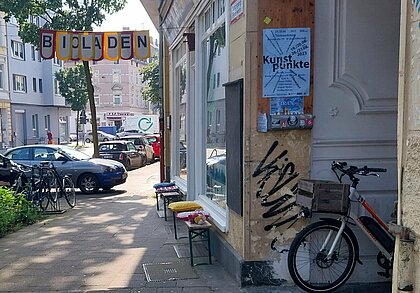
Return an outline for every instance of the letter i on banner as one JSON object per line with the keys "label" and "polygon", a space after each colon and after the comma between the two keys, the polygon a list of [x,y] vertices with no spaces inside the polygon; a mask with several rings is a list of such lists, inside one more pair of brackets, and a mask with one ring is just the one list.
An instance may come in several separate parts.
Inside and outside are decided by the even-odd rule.
{"label": "letter i on banner", "polygon": [[133,58],[133,32],[128,31],[124,31],[120,33],[120,45],[121,49],[120,51],[121,59],[127,60]]}
{"label": "letter i on banner", "polygon": [[57,31],[56,34],[56,55],[58,59],[65,60],[70,60],[71,56],[71,37],[72,33],[63,31]]}
{"label": "letter i on banner", "polygon": [[40,49],[41,57],[44,59],[51,59],[54,57],[55,49],[55,31],[51,30],[40,29],[40,45],[41,51]]}
{"label": "letter i on banner", "polygon": [[75,61],[80,60],[80,37],[79,39],[80,33],[76,32],[73,32],[71,36],[71,60]]}
{"label": "letter i on banner", "polygon": [[80,59],[85,61],[92,60],[94,55],[94,41],[95,41],[94,37],[94,33],[90,32],[84,32],[79,34],[80,48],[79,53],[80,51]]}
{"label": "letter i on banner", "polygon": [[106,59],[111,60],[118,60],[120,57],[120,48],[119,39],[120,41],[119,33],[115,32],[108,32],[104,33],[104,55]]}
{"label": "letter i on banner", "polygon": [[150,44],[149,31],[138,31],[134,32],[134,56],[140,59],[145,59],[150,57]]}
{"label": "letter i on banner", "polygon": [[93,60],[95,61],[99,61],[103,59],[104,59],[104,49],[103,51],[104,45],[104,33],[100,32],[95,32],[94,35],[94,51]]}

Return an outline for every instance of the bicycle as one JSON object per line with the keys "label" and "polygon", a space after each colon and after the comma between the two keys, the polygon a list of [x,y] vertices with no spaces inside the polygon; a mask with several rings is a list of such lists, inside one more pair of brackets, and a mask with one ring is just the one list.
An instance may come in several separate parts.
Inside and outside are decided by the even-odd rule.
{"label": "bicycle", "polygon": [[[347,176],[351,182],[349,189],[348,198],[344,196],[347,201],[347,207],[337,218],[321,217],[319,221],[312,223],[297,234],[290,247],[288,255],[288,267],[290,275],[297,286],[308,292],[330,292],[342,286],[352,274],[357,262],[363,264],[359,257],[359,249],[358,240],[349,225],[357,225],[378,248],[377,262],[386,271],[377,273],[386,277],[391,277],[389,272],[392,268],[395,237],[390,234],[388,225],[378,216],[374,210],[358,192],[357,187],[360,179],[355,176],[380,176],[376,173],[388,171],[382,168],[376,168],[348,166],[346,162],[333,162],[331,167],[341,184],[343,176]],[[359,216],[356,209],[351,210],[351,203],[360,205],[372,216]],[[312,205],[303,204],[303,209],[299,217],[310,217],[312,212]],[[297,197],[301,195],[297,191]]]}

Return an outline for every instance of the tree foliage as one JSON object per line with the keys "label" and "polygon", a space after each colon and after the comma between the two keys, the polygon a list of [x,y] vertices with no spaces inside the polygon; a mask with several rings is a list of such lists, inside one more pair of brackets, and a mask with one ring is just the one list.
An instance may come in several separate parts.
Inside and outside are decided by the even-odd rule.
{"label": "tree foliage", "polygon": [[80,111],[85,109],[88,101],[88,97],[86,81],[83,65],[81,64],[76,65],[76,66],[58,71],[55,75],[59,83],[60,94],[64,97],[66,102],[70,105],[73,111]]}
{"label": "tree foliage", "polygon": [[159,60],[155,57],[152,62],[141,68],[140,73],[141,71],[142,77],[142,81],[146,83],[146,85],[143,91],[143,98],[148,101],[155,105],[160,105],[159,88]]}

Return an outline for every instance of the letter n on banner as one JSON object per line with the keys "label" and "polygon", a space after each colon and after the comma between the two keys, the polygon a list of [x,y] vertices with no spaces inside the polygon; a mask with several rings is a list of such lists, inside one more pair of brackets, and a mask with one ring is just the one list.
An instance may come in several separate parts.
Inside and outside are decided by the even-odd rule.
{"label": "letter n on banner", "polygon": [[109,32],[104,33],[104,55],[106,59],[111,60],[116,60],[120,59],[120,45],[119,41],[120,39],[119,33],[115,32]]}
{"label": "letter n on banner", "polygon": [[149,31],[138,31],[134,32],[134,56],[140,59],[145,59],[150,57],[150,44]]}
{"label": "letter n on banner", "polygon": [[103,52],[104,44],[104,33],[100,32],[95,32],[94,35],[94,51],[93,60],[95,61],[99,61],[103,59],[104,59],[104,50]]}
{"label": "letter n on banner", "polygon": [[51,59],[54,57],[55,53],[55,31],[51,30],[40,29],[40,45],[41,51],[40,49],[41,57],[44,59]]}
{"label": "letter n on banner", "polygon": [[83,60],[87,61],[88,60],[92,60],[94,55],[94,33],[93,33],[84,32],[79,34],[79,44],[80,48],[79,53],[80,51],[80,59]]}
{"label": "letter n on banner", "polygon": [[60,31],[56,31],[56,54],[58,59],[65,60],[70,60],[71,56],[71,51],[72,39],[71,41],[72,33],[70,32]]}
{"label": "letter n on banner", "polygon": [[133,47],[132,49],[133,43],[133,32],[128,31],[124,31],[120,33],[121,60],[122,59],[126,60],[134,58],[133,57]]}

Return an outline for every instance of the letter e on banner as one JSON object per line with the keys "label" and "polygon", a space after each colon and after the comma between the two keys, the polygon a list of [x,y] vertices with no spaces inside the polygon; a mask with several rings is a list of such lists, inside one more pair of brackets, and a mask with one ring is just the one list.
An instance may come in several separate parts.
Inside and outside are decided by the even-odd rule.
{"label": "letter e on banner", "polygon": [[104,59],[104,54],[103,50],[104,46],[104,33],[100,32],[95,32],[94,35],[94,49],[93,60],[95,61],[99,61],[103,59]]}
{"label": "letter e on banner", "polygon": [[135,32],[134,33],[134,56],[140,59],[150,58],[150,44],[149,31],[137,31]]}
{"label": "letter e on banner", "polygon": [[56,33],[56,54],[58,59],[65,60],[69,60],[71,57],[71,40],[72,32],[58,31]]}
{"label": "letter e on banner", "polygon": [[120,33],[121,60],[122,59],[126,60],[134,58],[133,57],[133,47],[132,49],[133,43],[133,32],[128,31],[124,31]]}
{"label": "letter e on banner", "polygon": [[92,33],[84,32],[79,34],[79,39],[80,45],[79,43],[80,49],[80,59],[85,61],[94,59],[93,58],[94,52],[94,34]]}
{"label": "letter e on banner", "polygon": [[105,58],[109,60],[118,60],[120,57],[120,46],[119,42],[120,38],[119,33],[115,32],[107,32],[105,33],[104,34],[104,50],[103,48]]}
{"label": "letter e on banner", "polygon": [[55,31],[51,30],[40,29],[40,45],[41,51],[40,49],[41,57],[44,59],[51,59],[54,57],[55,49]]}

